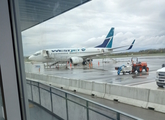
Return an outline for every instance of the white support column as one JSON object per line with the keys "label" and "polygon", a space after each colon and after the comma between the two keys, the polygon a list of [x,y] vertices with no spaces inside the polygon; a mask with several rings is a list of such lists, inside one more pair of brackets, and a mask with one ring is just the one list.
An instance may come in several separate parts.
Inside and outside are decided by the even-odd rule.
{"label": "white support column", "polygon": [[[4,112],[7,120],[28,120],[27,114],[28,108],[27,101],[28,101],[25,90],[26,90],[26,86],[25,74],[23,64],[23,58],[22,54],[23,52],[21,48],[22,48],[21,36],[21,31],[17,28],[19,23],[16,19],[17,18],[15,10],[19,8],[15,8],[15,4],[17,0],[14,1],[10,0],[0,0],[0,51],[0,56],[1,76],[1,80],[3,88],[4,107],[5,111]],[[18,15],[18,10],[17,13]]]}

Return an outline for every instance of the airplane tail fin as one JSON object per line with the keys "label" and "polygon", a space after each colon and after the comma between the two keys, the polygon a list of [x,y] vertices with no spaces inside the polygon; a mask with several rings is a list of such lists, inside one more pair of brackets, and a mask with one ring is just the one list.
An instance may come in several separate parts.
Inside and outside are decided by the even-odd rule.
{"label": "airplane tail fin", "polygon": [[95,48],[111,48],[112,47],[113,39],[114,32],[114,28],[111,28],[111,29],[106,37],[104,41],[101,45],[96,46]]}

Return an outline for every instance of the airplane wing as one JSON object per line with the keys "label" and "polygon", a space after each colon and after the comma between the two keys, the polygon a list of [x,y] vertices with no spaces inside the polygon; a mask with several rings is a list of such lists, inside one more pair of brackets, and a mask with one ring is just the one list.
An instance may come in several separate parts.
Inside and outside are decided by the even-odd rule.
{"label": "airplane wing", "polygon": [[[91,59],[96,58],[98,58],[102,56],[108,55],[118,52],[132,49],[133,46],[135,42],[135,41],[134,39],[131,45],[127,45],[113,48],[105,48],[103,49],[108,50],[103,52],[93,54],[91,55],[84,55],[86,56],[82,55],[77,56],[80,57],[81,57],[85,59],[86,58],[93,58]],[[122,50],[119,48],[125,48],[127,49],[122,49]],[[116,50],[119,49],[121,50]]]}
{"label": "airplane wing", "polygon": [[[125,45],[125,46],[115,47],[115,48],[111,48],[107,50],[113,51],[113,52],[125,51],[125,50],[129,50],[132,49],[133,46],[135,42],[135,40],[134,39],[131,45]],[[116,50],[116,49],[120,49],[120,48],[126,48],[126,49],[123,49],[123,50]],[[127,47],[127,48],[126,47]]]}

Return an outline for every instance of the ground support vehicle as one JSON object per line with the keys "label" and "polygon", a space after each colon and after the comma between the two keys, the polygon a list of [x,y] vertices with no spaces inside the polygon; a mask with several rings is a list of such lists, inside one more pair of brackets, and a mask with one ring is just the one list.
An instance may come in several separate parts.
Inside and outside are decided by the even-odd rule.
{"label": "ground support vehicle", "polygon": [[120,73],[126,74],[124,73],[135,73],[136,70],[138,73],[139,73],[143,71],[143,68],[147,73],[149,71],[149,67],[148,67],[146,62],[138,62],[138,58],[136,58],[136,62],[133,61],[133,57],[131,60],[132,64],[131,65],[128,61],[127,66],[123,65],[119,67],[115,67],[115,71],[116,69],[117,71],[118,76]]}
{"label": "ground support vehicle", "polygon": [[162,65],[163,68],[157,70],[156,75],[156,83],[158,86],[159,87],[165,87],[165,64]]}
{"label": "ground support vehicle", "polygon": [[132,71],[132,66],[130,65],[124,66],[126,65],[123,65],[119,67],[115,67],[115,70],[117,70],[117,74],[120,75],[120,73],[124,73],[122,74],[129,73],[129,75]]}
{"label": "ground support vehicle", "polygon": [[137,73],[138,71],[139,73],[143,71],[143,68],[147,73],[149,70],[148,66],[147,68],[147,63],[145,62],[139,62],[132,65],[132,73],[134,73],[137,69]]}
{"label": "ground support vehicle", "polygon": [[139,73],[143,71],[143,68],[147,73],[149,71],[149,67],[147,67],[147,63],[145,62],[138,62],[138,58],[136,58],[136,63],[134,63],[133,58],[131,59],[132,63],[132,73],[134,73],[137,69],[138,74]]}

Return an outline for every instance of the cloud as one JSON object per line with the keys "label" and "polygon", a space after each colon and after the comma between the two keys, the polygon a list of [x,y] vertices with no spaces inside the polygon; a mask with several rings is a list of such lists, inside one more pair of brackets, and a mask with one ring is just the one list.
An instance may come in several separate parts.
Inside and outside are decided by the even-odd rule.
{"label": "cloud", "polygon": [[154,48],[163,48],[165,45],[165,26],[164,22],[165,16],[165,0],[159,0],[159,2],[154,0],[123,0],[125,1],[117,0],[92,0],[92,1],[73,9],[34,27],[23,32],[22,31],[22,35],[24,54],[27,55],[31,54],[38,50],[43,49],[50,48],[54,48],[85,47],[93,47],[102,43],[105,37],[109,31],[111,27],[115,27],[115,32],[113,44],[113,47],[121,46],[122,45],[131,44],[134,39],[136,39],[136,41],[132,51]]}

